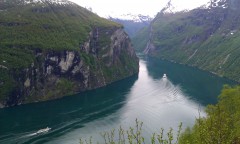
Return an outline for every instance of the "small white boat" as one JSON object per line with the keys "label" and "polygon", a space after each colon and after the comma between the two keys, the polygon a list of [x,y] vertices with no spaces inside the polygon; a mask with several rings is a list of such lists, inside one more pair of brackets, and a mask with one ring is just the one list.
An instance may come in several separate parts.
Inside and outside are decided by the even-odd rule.
{"label": "small white boat", "polygon": [[50,130],[52,129],[48,127],[47,128],[41,129],[36,132],[36,134],[45,133],[49,131]]}
{"label": "small white boat", "polygon": [[163,74],[163,78],[167,78],[167,75],[165,74]]}
{"label": "small white boat", "polygon": [[35,136],[40,134],[44,134],[48,132],[48,131],[52,129],[48,127],[47,127],[43,129],[41,129],[35,132],[28,135],[26,136]]}

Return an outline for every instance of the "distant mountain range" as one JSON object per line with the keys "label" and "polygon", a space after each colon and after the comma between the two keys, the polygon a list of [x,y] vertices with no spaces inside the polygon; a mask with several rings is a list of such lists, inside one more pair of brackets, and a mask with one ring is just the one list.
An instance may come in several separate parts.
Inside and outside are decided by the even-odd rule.
{"label": "distant mountain range", "polygon": [[129,14],[125,14],[123,15],[116,17],[118,18],[110,17],[108,18],[109,20],[119,23],[123,25],[125,30],[128,34],[130,37],[134,37],[139,30],[145,27],[149,26],[149,25],[153,18],[152,18],[149,16],[139,15],[141,14],[137,15]]}
{"label": "distant mountain range", "polygon": [[137,51],[142,51],[149,55],[192,66],[195,66],[201,69],[206,70],[221,76],[227,77],[240,82],[240,40],[240,0],[213,0],[206,5],[190,11],[174,12],[169,12],[170,4],[163,8],[152,21],[148,27],[140,30],[137,35],[133,39],[133,44]]}
{"label": "distant mountain range", "polygon": [[128,14],[124,14],[117,17],[113,17],[109,16],[109,19],[114,19],[127,20],[132,21],[138,23],[136,22],[141,22],[139,23],[144,22],[148,22],[152,20],[153,18],[149,16],[143,15],[140,14],[136,15],[130,13]]}

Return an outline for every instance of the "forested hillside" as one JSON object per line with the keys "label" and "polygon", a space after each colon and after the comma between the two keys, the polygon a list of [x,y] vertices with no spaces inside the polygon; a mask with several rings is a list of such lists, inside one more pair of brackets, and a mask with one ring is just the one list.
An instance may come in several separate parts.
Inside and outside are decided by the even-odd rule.
{"label": "forested hillside", "polygon": [[54,99],[67,95],[103,86],[115,81],[132,75],[138,72],[138,59],[131,45],[129,37],[124,31],[122,25],[113,22],[100,17],[84,8],[66,0],[0,0],[0,107],[17,105],[19,104]]}
{"label": "forested hillside", "polygon": [[[197,67],[201,69],[209,71],[218,75],[223,76],[240,82],[240,42],[239,44],[240,38],[240,0],[221,0],[219,1],[212,1],[208,6],[204,6],[187,12],[186,11],[174,13],[165,12],[166,8],[159,12],[148,28],[143,30],[134,39],[134,46],[140,43],[145,46],[140,47],[135,47],[148,54],[153,56],[188,65]],[[143,51],[142,48],[146,48]]]}

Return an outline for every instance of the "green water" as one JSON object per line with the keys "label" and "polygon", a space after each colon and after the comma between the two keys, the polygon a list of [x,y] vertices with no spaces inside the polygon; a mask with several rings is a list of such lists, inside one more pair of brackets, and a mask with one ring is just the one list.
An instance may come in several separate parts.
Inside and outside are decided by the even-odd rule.
{"label": "green water", "polygon": [[[134,122],[136,118],[144,122],[144,136],[147,136],[154,132],[159,131],[161,127],[168,129],[172,127],[176,130],[179,123],[182,122],[184,127],[193,125],[195,119],[199,114],[199,109],[204,117],[203,109],[206,105],[216,103],[219,94],[223,84],[236,84],[233,82],[193,68],[156,59],[142,57],[140,61],[140,70],[139,74],[121,81],[112,84],[103,88],[78,94],[73,96],[69,96],[62,99],[39,103],[24,105],[11,108],[0,109],[0,143],[4,144],[19,143],[23,143],[40,144],[44,143],[55,144],[74,144],[79,142],[79,137],[87,138],[92,135],[95,140],[101,141],[102,139],[99,133],[114,128],[118,128],[120,125],[126,128],[130,126],[134,126]],[[37,133],[37,131],[50,126],[51,130],[46,133]],[[161,78],[165,72],[167,75],[167,79]]]}

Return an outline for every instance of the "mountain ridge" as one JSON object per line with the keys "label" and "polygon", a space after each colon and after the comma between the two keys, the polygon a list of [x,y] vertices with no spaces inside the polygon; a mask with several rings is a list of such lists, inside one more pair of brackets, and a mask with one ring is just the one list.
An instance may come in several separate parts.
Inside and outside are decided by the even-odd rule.
{"label": "mountain ridge", "polygon": [[138,59],[132,46],[129,37],[125,32],[122,25],[116,23],[100,17],[85,9],[71,2],[55,0],[56,1],[46,0],[42,1],[22,0],[0,0],[0,7],[0,40],[0,107],[4,107],[59,98],[83,91],[93,89],[107,85],[113,82],[138,73]]}
{"label": "mountain ridge", "polygon": [[150,23],[152,19],[150,16],[141,15],[141,14],[136,15],[130,14],[125,14],[127,15],[122,15],[122,17],[120,16],[119,18],[119,16],[115,18],[114,17],[110,17],[110,15],[108,19],[115,22],[119,23],[123,25],[125,30],[132,39],[135,35],[136,35],[138,31],[145,27],[149,26]]}
{"label": "mountain ridge", "polygon": [[128,14],[124,14],[116,17],[117,16],[108,16],[108,19],[112,20],[111,19],[126,20],[132,21],[137,23],[140,22],[150,22],[153,18],[147,15],[137,14],[137,15],[129,13]]}
{"label": "mountain ridge", "polygon": [[171,61],[173,61],[191,66],[197,67],[204,70],[209,71],[215,74],[232,79],[239,82],[240,78],[238,74],[240,70],[240,61],[239,57],[240,51],[240,46],[237,42],[240,38],[239,26],[240,18],[240,11],[236,7],[240,6],[240,0],[218,0],[220,1],[215,1],[208,6],[195,9],[188,12],[168,13],[163,13],[159,12],[149,27],[141,34],[136,37],[137,41],[133,41],[135,46],[139,42],[144,41],[143,37],[148,39],[144,42],[145,50],[141,49],[140,51],[144,51],[148,54],[157,57]]}

